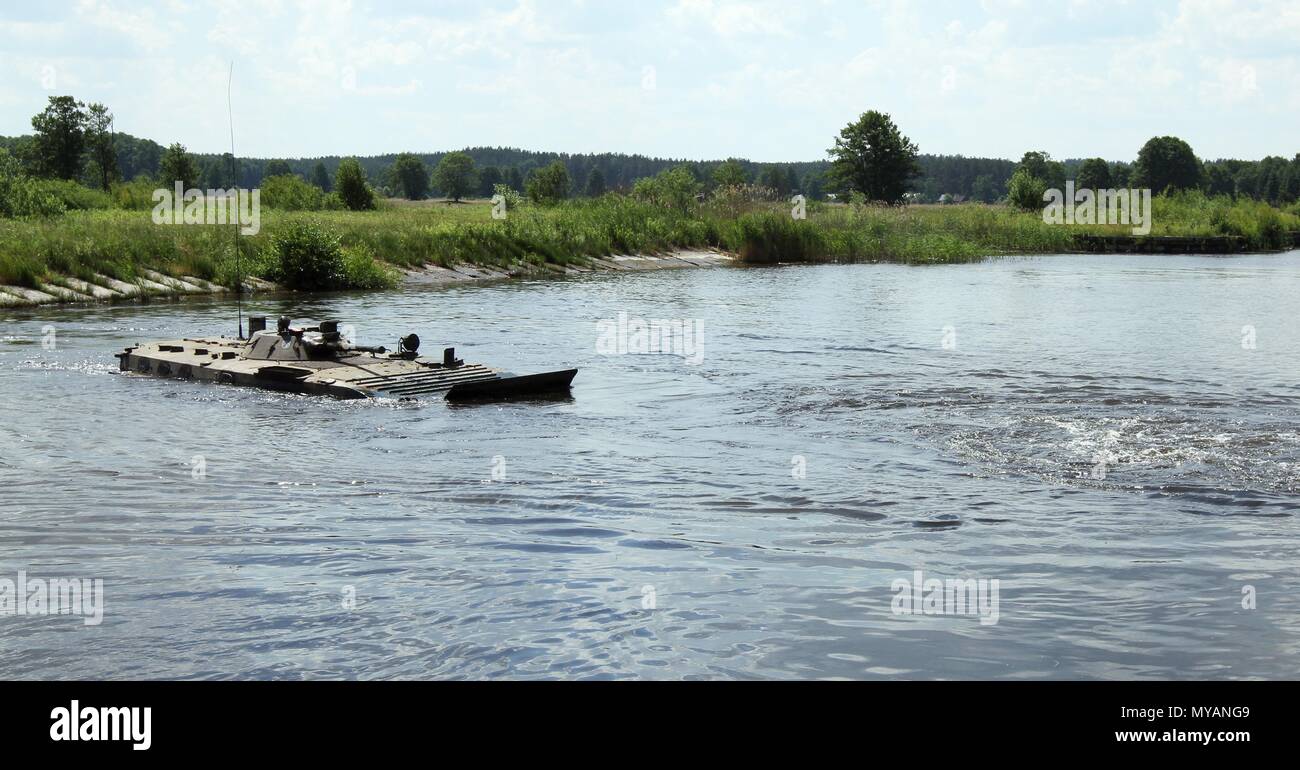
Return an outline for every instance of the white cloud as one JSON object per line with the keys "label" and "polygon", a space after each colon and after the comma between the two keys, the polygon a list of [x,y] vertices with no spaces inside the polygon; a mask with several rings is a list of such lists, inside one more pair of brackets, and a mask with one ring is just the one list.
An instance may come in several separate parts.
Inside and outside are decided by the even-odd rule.
{"label": "white cloud", "polygon": [[157,23],[157,15],[135,9],[135,5],[123,5],[109,2],[105,0],[79,0],[76,7],[76,14],[79,20],[92,26],[127,38],[146,53],[155,53],[167,47],[172,37],[169,31]]}
{"label": "white cloud", "polygon": [[[325,2],[225,0],[215,5],[187,0],[82,0],[51,20],[49,15],[0,19],[0,63],[11,76],[0,82],[0,135],[24,132],[49,93],[39,83],[44,65],[56,68],[60,90],[109,104],[124,131],[213,151],[224,148],[225,69],[234,59],[236,116],[244,151],[265,155],[367,153],[491,143],[570,151],[611,150],[681,157],[747,156],[770,161],[821,158],[836,131],[867,108],[888,111],[924,151],[1014,157],[1032,146],[1061,155],[1129,157],[1154,133],[1183,135],[1204,155],[1294,154],[1300,103],[1300,3],[1284,0],[1229,5],[1219,0],[1073,0],[1052,5],[1009,0],[937,4],[895,0],[684,0],[621,4],[552,0],[455,0],[424,6],[329,0]],[[654,68],[654,89],[644,87],[645,68]]]}
{"label": "white cloud", "polygon": [[790,34],[790,26],[800,20],[799,5],[791,3],[747,2],[734,0],[678,0],[677,4],[667,11],[668,18],[681,27],[693,28],[701,24],[710,28],[717,34],[728,38],[750,35],[773,35],[786,36]]}

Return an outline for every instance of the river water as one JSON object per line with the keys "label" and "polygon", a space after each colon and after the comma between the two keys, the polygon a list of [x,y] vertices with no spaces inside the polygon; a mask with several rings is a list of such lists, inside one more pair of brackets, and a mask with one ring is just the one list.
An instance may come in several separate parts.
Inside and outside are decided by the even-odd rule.
{"label": "river water", "polygon": [[[0,659],[9,678],[1295,678],[1300,647],[1300,388],[1300,252],[1242,257],[1064,256],[1003,259],[963,266],[834,265],[665,271],[378,293],[254,298],[245,311],[354,324],[359,341],[385,345],[414,330],[431,353],[449,343],[466,359],[525,372],[579,366],[571,400],[453,407],[441,402],[339,402],[117,373],[113,353],[138,340],[234,333],[234,304],[215,300],[3,311],[0,351],[0,577],[103,579],[103,622],[71,616],[0,615]],[[621,312],[635,319],[683,319],[703,329],[698,349],[666,354],[608,354],[597,342]],[[924,580],[975,580],[983,605],[917,604]]]}

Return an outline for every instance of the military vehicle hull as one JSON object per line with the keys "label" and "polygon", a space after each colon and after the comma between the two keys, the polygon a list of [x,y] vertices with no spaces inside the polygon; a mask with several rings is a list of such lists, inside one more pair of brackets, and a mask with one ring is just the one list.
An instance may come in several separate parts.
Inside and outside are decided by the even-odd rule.
{"label": "military vehicle hull", "polygon": [[383,349],[360,349],[342,345],[313,343],[299,332],[286,334],[260,331],[247,340],[224,338],[190,338],[141,343],[116,354],[120,371],[168,378],[194,380],[345,399],[380,397],[403,398],[444,397],[452,401],[540,396],[567,393],[577,369],[514,377],[498,369],[456,360],[452,349],[447,349],[442,360],[419,357],[412,352],[389,353]]}

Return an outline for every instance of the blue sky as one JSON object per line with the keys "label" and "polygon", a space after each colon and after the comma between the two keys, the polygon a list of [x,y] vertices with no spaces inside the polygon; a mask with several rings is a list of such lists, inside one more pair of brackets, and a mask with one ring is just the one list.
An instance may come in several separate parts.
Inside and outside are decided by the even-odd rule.
{"label": "blue sky", "polygon": [[447,150],[476,144],[574,152],[623,152],[696,159],[740,156],[762,161],[820,160],[839,129],[868,108],[889,112],[923,152],[1016,158],[1027,149],[1045,149],[1057,157],[1132,158],[1145,139],[1165,133],[1185,137],[1201,157],[1293,155],[1300,150],[1300,1],[976,0],[946,2],[803,0],[451,0],[447,2],[241,2],[89,0],[42,5],[6,1],[0,23],[0,135],[24,134],[49,95],[66,93],[110,105],[121,131],[206,152],[227,150],[226,73],[233,58],[236,138],[239,155],[267,157]]}

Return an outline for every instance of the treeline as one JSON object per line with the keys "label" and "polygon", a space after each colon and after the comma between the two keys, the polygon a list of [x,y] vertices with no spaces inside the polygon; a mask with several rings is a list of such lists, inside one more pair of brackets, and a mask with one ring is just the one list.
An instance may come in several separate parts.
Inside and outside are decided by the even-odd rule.
{"label": "treeline", "polygon": [[[414,158],[431,170],[438,168],[447,156],[462,153],[473,161],[475,181],[468,197],[492,197],[496,184],[503,184],[521,194],[526,192],[528,182],[535,174],[558,163],[562,164],[572,182],[572,194],[580,196],[593,192],[630,192],[638,181],[681,166],[688,167],[707,189],[712,189],[715,171],[727,161],[697,161],[615,153],[581,154],[542,152],[506,147],[469,147],[462,150],[432,153],[396,153],[356,158],[381,195],[401,198],[406,192],[399,176],[399,162]],[[747,183],[766,185],[781,193],[807,192],[820,197],[823,190],[821,176],[829,164],[825,162],[803,162],[784,164],[762,163],[739,159]],[[243,159],[242,163],[244,185],[256,185],[269,163],[285,163],[290,171],[310,182],[317,174],[316,167],[320,165],[331,175],[344,156],[327,156],[276,160]],[[426,194],[450,197],[451,190],[443,189],[432,180]],[[216,171],[221,167],[215,156],[195,154],[201,164],[213,163]]]}
{"label": "treeline", "polygon": [[[505,147],[470,147],[460,151],[388,154],[355,158],[363,177],[378,195],[390,197],[492,197],[500,186],[524,195],[533,181],[554,187],[556,167],[566,170],[565,196],[595,196],[607,192],[631,192],[638,182],[680,167],[689,170],[706,195],[721,186],[750,185],[780,197],[801,193],[813,199],[849,192],[832,171],[832,161],[761,163],[739,158],[703,161],[611,153],[587,154],[549,153]],[[1019,163],[1004,159],[915,154],[915,168],[900,170],[908,202],[1016,201],[1017,195],[1028,205],[1037,186],[1061,187],[1068,178],[1081,186],[1151,186],[1159,193],[1172,183],[1150,170],[1169,163],[1183,164],[1173,187],[1287,205],[1300,199],[1300,152],[1293,159],[1271,156],[1259,161],[1228,159],[1200,161],[1180,139],[1166,137],[1132,163],[1093,158],[1055,161],[1044,152],[1028,151]],[[86,105],[70,96],[51,97],[45,110],[32,118],[34,134],[0,139],[0,146],[23,173],[35,179],[71,180],[106,191],[116,182],[168,178],[206,189],[262,187],[269,178],[291,175],[330,194],[344,156],[278,159],[234,158],[229,154],[190,153],[180,144],[169,145],[112,131],[112,114],[101,104]],[[1012,175],[1023,169],[1018,185]]]}
{"label": "treeline", "polygon": [[1256,200],[1281,208],[1300,201],[1300,152],[1290,160],[1272,155],[1259,161],[1225,159],[1202,161],[1186,141],[1174,136],[1152,137],[1140,148],[1134,163],[1110,162],[1099,157],[1078,161],[1054,161],[1046,151],[1030,151],[1025,153],[1007,183],[1009,203],[1027,210],[1042,208],[1043,192],[1048,189],[1063,189],[1067,180],[1073,180],[1077,189],[1135,188],[1152,190],[1156,194],[1196,190],[1210,196],[1223,196]]}
{"label": "treeline", "polygon": [[[439,196],[491,197],[499,184],[525,195],[530,180],[541,171],[560,163],[568,173],[570,195],[587,196],[607,191],[630,193],[637,182],[679,167],[688,168],[708,194],[723,180],[729,185],[754,185],[781,197],[801,193],[819,200],[834,191],[826,176],[830,162],[761,163],[739,158],[705,161],[615,153],[578,154],[539,152],[507,147],[470,147],[460,151],[472,161],[472,183],[468,189],[443,189],[433,172],[453,152],[389,154],[356,158],[365,176],[380,195],[414,197]],[[89,187],[108,187],[112,182],[173,176],[201,188],[261,187],[267,178],[293,173],[328,194],[344,156],[281,159],[232,158],[229,153],[190,153],[180,143],[166,147],[155,141],[111,131],[112,114],[96,104],[98,133],[92,130],[92,114],[71,96],[52,97],[46,110],[32,119],[36,134],[0,139],[0,145],[33,177],[74,179]],[[918,158],[921,173],[908,184],[918,200],[937,201],[944,195],[991,202],[1003,197],[1015,164],[1007,160],[923,155]],[[412,158],[429,171],[428,185],[410,184]],[[87,142],[98,148],[99,163],[84,151]],[[61,154],[61,162],[49,160]]]}
{"label": "treeline", "polygon": [[1001,159],[967,157],[959,155],[948,156],[919,155],[917,160],[920,170],[919,175],[911,180],[910,189],[922,202],[938,202],[946,195],[953,199],[959,198],[989,203],[995,202],[1005,196],[1007,183],[1017,165],[1012,161]]}

